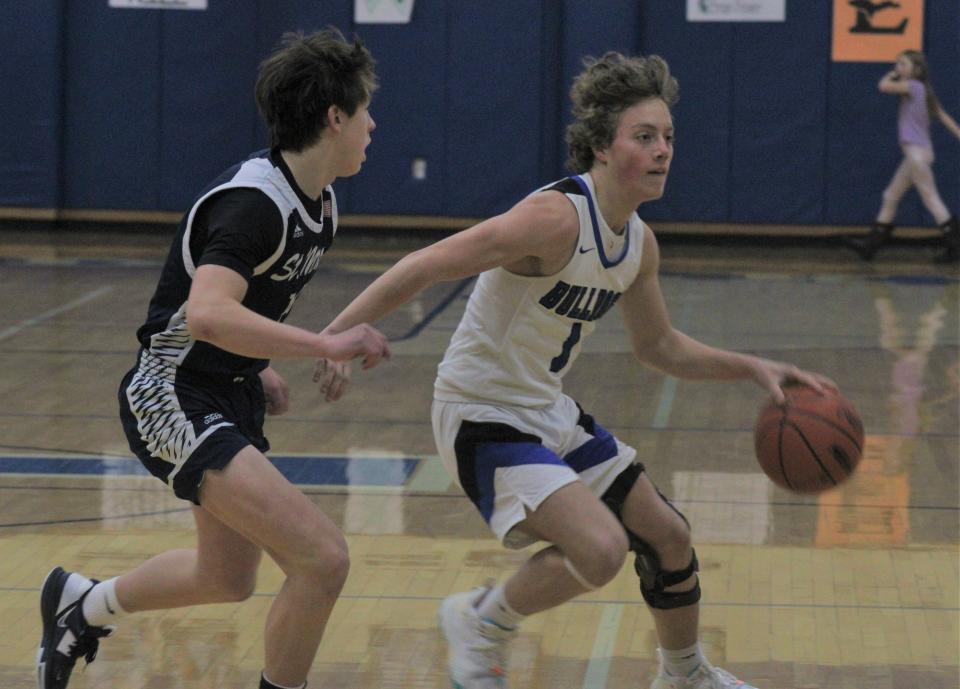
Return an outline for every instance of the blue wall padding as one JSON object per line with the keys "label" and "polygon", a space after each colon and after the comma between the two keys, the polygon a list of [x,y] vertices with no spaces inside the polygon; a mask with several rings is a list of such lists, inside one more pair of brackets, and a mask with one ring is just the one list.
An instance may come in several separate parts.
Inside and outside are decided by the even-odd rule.
{"label": "blue wall padding", "polygon": [[482,215],[505,210],[536,187],[528,183],[540,177],[540,143],[538,133],[542,116],[540,84],[543,53],[542,26],[539,0],[516,0],[510,3],[449,3],[450,20],[447,59],[445,170],[447,179],[444,214],[455,215],[462,208],[465,215]]}
{"label": "blue wall padding", "polygon": [[[336,182],[343,213],[486,216],[503,211],[537,187],[565,174],[564,129],[571,119],[567,92],[585,57],[610,50],[661,54],[681,83],[681,99],[673,112],[677,128],[676,153],[665,197],[642,208],[645,219],[692,222],[859,224],[870,222],[878,210],[883,190],[901,157],[896,142],[896,99],[878,93],[876,83],[890,64],[831,62],[831,2],[789,2],[786,23],[687,23],[684,2],[639,3],[634,0],[512,0],[508,2],[416,1],[410,25],[353,25],[353,0],[252,0],[238,4],[211,0],[207,11],[117,10],[105,2],[0,2],[0,206],[181,210],[216,173],[268,142],[252,96],[256,67],[287,30],[312,31],[328,25],[359,33],[376,57],[382,86],[370,109],[378,125],[361,174]],[[927,1],[924,38],[939,98],[956,119],[960,112],[960,3]],[[943,127],[935,125],[936,174],[942,196],[953,211],[960,211],[960,145]],[[897,219],[900,224],[932,224],[914,192],[905,197]],[[427,161],[427,179],[413,179],[412,164],[417,157]]]}
{"label": "blue wall padding", "polygon": [[[448,11],[444,3],[420,3],[414,5],[415,17],[410,26],[374,25],[362,27],[361,36],[377,60],[377,71],[382,87],[375,95],[369,111],[377,124],[367,151],[367,161],[359,175],[353,179],[349,205],[337,194],[341,204],[370,213],[441,214],[444,203],[444,159],[446,138],[446,100],[445,96]],[[417,157],[426,160],[427,177],[421,181],[412,177],[412,163]]]}
{"label": "blue wall padding", "polygon": [[50,208],[60,206],[60,134],[62,127],[62,103],[63,85],[60,77],[63,49],[61,3],[55,0],[38,0],[31,2],[0,2],[0,84],[2,91],[0,98],[0,205]]}
{"label": "blue wall padding", "polygon": [[[159,203],[161,207],[175,207],[185,195],[194,194],[221,171],[223,159],[239,160],[256,146],[256,108],[250,76],[256,72],[261,50],[251,29],[257,25],[257,3],[214,3],[204,12],[167,11],[162,13],[159,81],[161,98],[157,136],[161,154],[159,165]],[[206,155],[207,151],[216,151],[216,157]]]}
{"label": "blue wall padding", "polygon": [[[733,29],[730,25],[717,23],[686,23],[684,3],[666,3],[653,9],[645,4],[640,22],[640,44],[646,54],[658,54],[666,60],[680,84],[680,99],[674,110],[676,133],[675,155],[665,197],[644,209],[644,217],[651,219],[695,218],[702,221],[719,222],[728,220],[730,210],[731,176],[732,99]],[[700,46],[700,50],[691,50],[689,46]]]}
{"label": "blue wall padding", "polygon": [[[935,2],[927,1],[927,42],[936,48],[934,59],[936,93],[952,117],[960,123],[960,2]],[[934,169],[941,193],[948,206],[960,216],[960,142],[943,127],[937,124],[932,132],[937,159]]]}
{"label": "blue wall padding", "polygon": [[[158,136],[163,96],[158,66],[164,58],[161,48],[163,16],[158,10],[111,10],[105,2],[65,2],[66,39],[63,80],[65,87],[63,206],[70,208],[161,209],[161,142]],[[183,129],[201,126],[200,121],[181,122]],[[198,155],[188,162],[192,166],[198,164]],[[168,147],[176,144],[176,140],[163,142]],[[183,207],[188,199],[181,199],[179,207]]]}
{"label": "blue wall padding", "polygon": [[806,53],[825,55],[830,49],[830,36],[817,29],[831,20],[828,3],[791,3],[791,23],[764,23],[749,27],[742,24],[734,27],[731,134],[729,220],[736,222],[764,222],[771,218],[787,223],[819,223],[824,221],[822,195],[824,180],[823,169],[825,153],[823,130],[826,112],[826,95],[820,85],[826,83],[828,63],[824,61],[809,62],[799,58]]}

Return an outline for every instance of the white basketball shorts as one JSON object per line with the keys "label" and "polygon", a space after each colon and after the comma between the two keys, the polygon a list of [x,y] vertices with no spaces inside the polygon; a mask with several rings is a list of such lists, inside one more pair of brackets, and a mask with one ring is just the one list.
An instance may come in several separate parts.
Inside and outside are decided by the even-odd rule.
{"label": "white basketball shorts", "polygon": [[589,416],[568,396],[562,395],[554,404],[543,408],[526,408],[433,400],[432,423],[439,454],[446,469],[470,498],[497,537],[509,548],[521,548],[535,542],[535,538],[513,528],[555,491],[576,480],[583,481],[596,496],[602,496],[619,474],[636,460],[636,451],[618,440]]}

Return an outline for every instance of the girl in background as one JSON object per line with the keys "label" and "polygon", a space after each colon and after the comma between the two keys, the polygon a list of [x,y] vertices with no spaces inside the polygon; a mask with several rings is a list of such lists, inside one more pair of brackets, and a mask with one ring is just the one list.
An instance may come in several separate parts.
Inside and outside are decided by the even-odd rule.
{"label": "girl in background", "polygon": [[954,262],[960,259],[960,222],[955,214],[951,214],[939,195],[932,170],[934,155],[930,134],[931,119],[936,117],[960,140],[960,125],[943,109],[932,88],[927,60],[920,51],[907,50],[900,54],[893,69],[880,80],[878,87],[881,92],[899,96],[898,136],[904,157],[883,194],[882,206],[867,236],[848,238],[848,244],[865,260],[871,260],[880,246],[888,241],[894,230],[893,223],[900,200],[912,185],[916,187],[922,201],[944,234],[945,251],[936,258],[937,262]]}

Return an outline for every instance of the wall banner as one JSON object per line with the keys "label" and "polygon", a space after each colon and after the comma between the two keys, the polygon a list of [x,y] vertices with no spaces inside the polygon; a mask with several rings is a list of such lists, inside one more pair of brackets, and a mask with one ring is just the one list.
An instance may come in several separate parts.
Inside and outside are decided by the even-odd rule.
{"label": "wall banner", "polygon": [[145,9],[172,9],[195,10],[207,10],[207,0],[109,0],[108,6],[112,8]]}
{"label": "wall banner", "polygon": [[786,0],[687,0],[687,22],[784,22],[786,18]]}
{"label": "wall banner", "polygon": [[923,0],[874,1],[870,0],[834,0],[833,15],[832,60],[836,62],[893,62],[904,49],[922,50],[924,7]]}
{"label": "wall banner", "polygon": [[354,22],[371,24],[380,23],[403,24],[410,23],[414,0],[355,0]]}

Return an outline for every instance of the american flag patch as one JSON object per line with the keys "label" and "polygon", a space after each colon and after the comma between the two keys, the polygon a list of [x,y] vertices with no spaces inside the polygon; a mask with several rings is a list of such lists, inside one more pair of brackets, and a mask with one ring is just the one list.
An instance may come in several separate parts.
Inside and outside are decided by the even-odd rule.
{"label": "american flag patch", "polygon": [[322,206],[322,211],[323,215],[328,217],[332,216],[332,205],[331,200],[328,198],[323,201]]}

